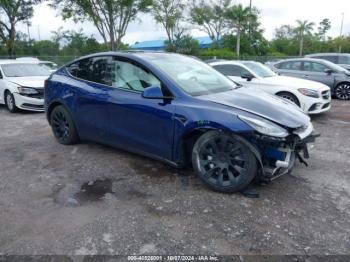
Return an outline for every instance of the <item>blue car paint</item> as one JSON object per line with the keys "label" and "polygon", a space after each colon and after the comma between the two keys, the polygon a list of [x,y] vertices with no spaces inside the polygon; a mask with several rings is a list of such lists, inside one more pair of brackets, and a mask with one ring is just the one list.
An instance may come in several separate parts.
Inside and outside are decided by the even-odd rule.
{"label": "blue car paint", "polygon": [[[64,67],[52,74],[47,83],[45,90],[45,107],[48,114],[52,104],[58,103],[63,104],[71,114],[81,140],[91,140],[162,159],[177,165],[183,158],[183,152],[182,147],[184,139],[195,130],[210,129],[221,130],[243,135],[253,134],[255,130],[238,118],[238,114],[257,118],[264,117],[282,125],[287,128],[294,128],[298,125],[301,126],[307,123],[308,117],[294,109],[289,111],[279,110],[276,116],[276,104],[266,102],[261,103],[256,101],[257,97],[248,94],[257,91],[248,89],[238,89],[223,93],[206,96],[192,97],[185,92],[163,72],[142,58],[142,54],[118,53],[108,52],[92,56],[115,56],[130,60],[148,69],[169,89],[174,96],[174,100],[152,99],[143,98],[141,93],[132,91],[115,88],[76,78],[68,74]],[[264,107],[263,114],[258,114],[261,110],[260,106]],[[242,98],[245,104],[239,103],[240,96]],[[298,116],[292,116],[289,112],[293,112]],[[234,103],[240,104],[238,109]]]}

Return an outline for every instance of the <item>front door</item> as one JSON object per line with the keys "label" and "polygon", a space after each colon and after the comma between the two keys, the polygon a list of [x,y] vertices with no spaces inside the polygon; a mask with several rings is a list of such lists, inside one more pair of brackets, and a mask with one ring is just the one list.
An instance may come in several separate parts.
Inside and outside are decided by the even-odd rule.
{"label": "front door", "polygon": [[311,62],[305,61],[304,63],[303,61],[303,66],[304,78],[310,80],[316,81],[332,87],[334,83],[335,79],[334,74],[325,72],[326,69],[331,69],[326,66],[326,65],[316,62]]}
{"label": "front door", "polygon": [[112,80],[112,87],[109,93],[108,107],[110,119],[110,128],[112,143],[123,148],[153,155],[166,159],[172,159],[174,123],[173,117],[174,111],[174,106],[170,100],[156,99],[147,99],[142,97],[143,89],[150,86],[155,86],[162,87],[164,93],[165,88],[159,80],[150,72],[142,66],[124,58],[113,58],[110,64]]}

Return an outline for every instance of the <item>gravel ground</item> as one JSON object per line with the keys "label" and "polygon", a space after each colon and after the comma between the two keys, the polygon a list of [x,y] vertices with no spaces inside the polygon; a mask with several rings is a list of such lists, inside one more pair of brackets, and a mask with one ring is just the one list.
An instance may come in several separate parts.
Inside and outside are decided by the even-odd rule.
{"label": "gravel ground", "polygon": [[[9,114],[4,107],[0,107],[0,222],[0,254],[66,254],[70,255],[81,254],[281,254],[350,254],[350,102],[334,100],[331,111],[313,118],[314,126],[322,135],[310,148],[309,168],[298,164],[292,174],[284,176],[267,185],[257,187],[261,197],[257,199],[246,198],[239,194],[221,194],[208,190],[191,171],[175,169],[155,161],[105,146],[89,143],[72,146],[64,146],[56,143],[43,113],[25,113]],[[83,185],[84,190],[78,198],[70,197]],[[99,201],[101,191],[108,193]]]}

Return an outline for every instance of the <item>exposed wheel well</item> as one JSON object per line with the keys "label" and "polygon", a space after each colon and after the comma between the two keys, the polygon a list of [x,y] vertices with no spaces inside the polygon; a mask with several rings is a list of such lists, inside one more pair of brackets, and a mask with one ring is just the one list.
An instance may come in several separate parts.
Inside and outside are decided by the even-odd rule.
{"label": "exposed wheel well", "polygon": [[183,154],[181,155],[183,156],[182,163],[183,166],[187,166],[191,164],[192,163],[191,158],[192,160],[192,152],[194,145],[200,136],[209,131],[214,130],[212,129],[209,128],[205,129],[196,129],[192,131],[185,136],[183,140],[182,147]]}
{"label": "exposed wheel well", "polygon": [[278,91],[275,95],[279,96],[283,94],[287,94],[290,95],[295,98],[298,106],[300,107],[300,102],[298,98],[292,93],[288,91],[280,91],[279,93]]}
{"label": "exposed wheel well", "polygon": [[350,85],[350,82],[346,81],[343,81],[339,83],[335,86],[337,87],[342,84],[346,84]]}

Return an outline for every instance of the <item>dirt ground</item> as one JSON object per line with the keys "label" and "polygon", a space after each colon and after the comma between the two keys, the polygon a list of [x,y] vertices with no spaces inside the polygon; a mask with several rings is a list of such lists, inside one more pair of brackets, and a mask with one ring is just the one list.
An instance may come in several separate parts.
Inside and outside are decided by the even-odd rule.
{"label": "dirt ground", "polygon": [[[8,113],[4,107],[0,107],[0,254],[66,254],[70,255],[83,254],[244,254],[350,254],[350,102],[333,100],[332,111],[312,118],[315,128],[322,136],[310,148],[309,168],[298,164],[291,175],[284,176],[267,185],[257,187],[260,197],[256,199],[247,198],[239,194],[221,194],[208,190],[191,171],[178,170],[149,159],[108,147],[90,143],[67,146],[60,145],[55,140],[43,113]],[[79,198],[72,198],[72,193],[84,188]]]}

